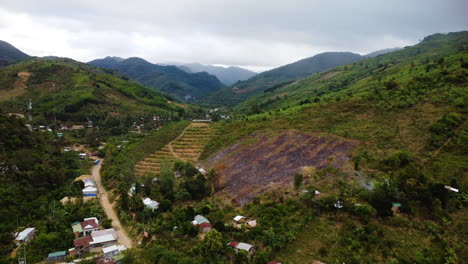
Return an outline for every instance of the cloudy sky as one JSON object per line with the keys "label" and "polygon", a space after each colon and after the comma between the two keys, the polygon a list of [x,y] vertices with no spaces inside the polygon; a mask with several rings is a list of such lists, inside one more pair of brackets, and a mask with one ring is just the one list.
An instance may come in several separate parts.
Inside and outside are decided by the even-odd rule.
{"label": "cloudy sky", "polygon": [[38,56],[52,55],[72,58],[83,62],[107,56],[131,57],[136,56],[144,58],[154,63],[173,62],[198,62],[206,64],[234,65],[260,71],[279,66],[326,51],[350,51],[363,54],[380,49],[412,45],[432,33],[468,30],[468,1],[464,0],[313,0],[149,0],[120,1],[116,0],[0,0],[0,39],[8,42],[31,55]]}

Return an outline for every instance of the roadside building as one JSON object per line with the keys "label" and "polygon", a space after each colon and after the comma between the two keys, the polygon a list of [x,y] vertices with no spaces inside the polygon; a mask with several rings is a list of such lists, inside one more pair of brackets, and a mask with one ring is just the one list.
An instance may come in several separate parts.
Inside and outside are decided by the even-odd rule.
{"label": "roadside building", "polygon": [[97,188],[95,187],[91,187],[92,186],[88,187],[85,187],[82,191],[84,196],[87,197],[93,197],[97,196]]}
{"label": "roadside building", "polygon": [[246,218],[245,217],[241,215],[238,215],[233,218],[234,222],[236,222],[238,224],[244,223]]}
{"label": "roadside building", "polygon": [[113,228],[109,228],[111,229],[108,229],[96,231],[91,232],[91,236],[92,240],[89,244],[93,247],[98,247],[102,246],[106,247],[108,246],[115,245],[117,241],[117,236],[116,232]]}
{"label": "roadside building", "polygon": [[23,243],[27,242],[33,239],[35,235],[35,231],[36,231],[34,227],[29,227],[20,232],[16,235],[15,240],[16,244],[19,245]]}
{"label": "roadside building", "polygon": [[253,228],[257,226],[257,224],[256,220],[251,220],[250,222],[249,220],[246,224],[247,228]]}
{"label": "roadside building", "polygon": [[149,198],[143,198],[143,202],[145,206],[145,208],[146,208],[150,209],[154,211],[154,210],[158,209],[159,205],[159,203]]}
{"label": "roadside building", "polygon": [[201,223],[203,224],[199,224],[198,226],[202,232],[202,233],[206,233],[211,231],[212,229],[212,225],[209,223]]}
{"label": "roadside building", "polygon": [[80,223],[80,227],[81,225],[83,235],[86,235],[94,231],[95,231],[99,230],[99,221],[96,217],[92,217],[90,218],[85,218],[83,222]]}
{"label": "roadside building", "polygon": [[233,248],[237,253],[240,250],[244,250],[248,252],[250,254],[253,250],[253,245],[246,243],[234,241],[231,242],[227,244],[227,245]]}
{"label": "roadside building", "polygon": [[126,250],[125,246],[121,245],[111,245],[113,246],[105,247],[102,249],[103,253],[103,256],[107,258],[112,257],[118,255],[123,251]]}
{"label": "roadside building", "polygon": [[73,232],[75,236],[75,238],[76,238],[80,237],[83,232],[83,230],[81,226],[81,223],[79,222],[75,222],[71,224]]}
{"label": "roadside building", "polygon": [[65,259],[67,255],[67,251],[57,251],[59,252],[55,252],[48,254],[47,260],[50,262],[54,262],[61,261]]}
{"label": "roadside building", "polygon": [[76,253],[77,254],[81,254],[89,251],[89,249],[91,246],[91,242],[93,241],[92,237],[88,235],[74,240],[74,245]]}

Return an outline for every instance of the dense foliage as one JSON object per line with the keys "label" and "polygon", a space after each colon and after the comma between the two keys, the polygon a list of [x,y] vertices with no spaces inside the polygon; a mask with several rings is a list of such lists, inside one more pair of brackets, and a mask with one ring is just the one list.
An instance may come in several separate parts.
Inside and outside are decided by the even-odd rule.
{"label": "dense foliage", "polygon": [[72,180],[83,172],[81,168],[86,167],[87,164],[80,160],[75,152],[61,153],[61,141],[57,139],[51,132],[39,131],[32,132],[27,129],[22,119],[0,115],[0,180],[1,184],[0,193],[0,263],[8,263],[15,260],[6,258],[15,246],[12,241],[14,232],[21,231],[27,227],[36,227],[37,237],[32,243],[27,245],[27,261],[33,263],[41,261],[49,253],[70,248],[74,237],[71,231],[70,224],[85,217],[89,217],[91,214],[103,218],[103,212],[93,203],[84,204],[80,199],[77,204],[64,206],[58,201],[65,196],[81,196],[81,186]]}

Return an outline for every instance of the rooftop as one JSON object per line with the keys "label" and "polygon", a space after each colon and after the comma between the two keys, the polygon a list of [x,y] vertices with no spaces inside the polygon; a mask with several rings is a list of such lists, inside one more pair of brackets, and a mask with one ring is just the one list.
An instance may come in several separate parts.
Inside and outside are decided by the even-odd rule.
{"label": "rooftop", "polygon": [[17,235],[16,240],[18,240],[18,241],[26,239],[29,234],[35,231],[35,228],[31,227],[29,228],[27,228],[22,231]]}
{"label": "rooftop", "polygon": [[57,251],[59,252],[55,252],[48,254],[48,256],[49,258],[54,257],[62,256],[66,256],[67,252],[65,251]]}

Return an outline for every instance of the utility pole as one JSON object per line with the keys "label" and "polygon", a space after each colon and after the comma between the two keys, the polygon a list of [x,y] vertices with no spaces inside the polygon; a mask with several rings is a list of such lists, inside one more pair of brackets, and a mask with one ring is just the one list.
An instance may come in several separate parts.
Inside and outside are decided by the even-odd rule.
{"label": "utility pole", "polygon": [[26,245],[24,242],[20,247],[21,251],[18,258],[18,264],[24,264],[28,263],[26,261]]}

